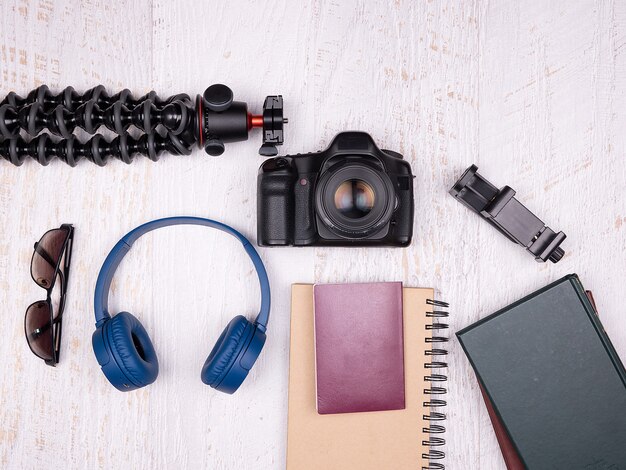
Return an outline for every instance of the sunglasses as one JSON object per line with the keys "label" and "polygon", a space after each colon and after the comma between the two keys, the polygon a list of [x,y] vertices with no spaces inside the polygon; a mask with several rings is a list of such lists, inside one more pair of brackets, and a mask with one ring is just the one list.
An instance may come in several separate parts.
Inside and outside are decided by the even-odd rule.
{"label": "sunglasses", "polygon": [[26,310],[24,323],[26,340],[31,350],[35,355],[44,360],[47,365],[54,366],[59,362],[59,356],[62,327],[62,316],[64,311],[73,241],[74,227],[70,224],[63,224],[60,228],[47,231],[34,246],[34,251],[31,262],[31,277],[36,284],[46,290],[47,294],[46,299],[34,302]]}

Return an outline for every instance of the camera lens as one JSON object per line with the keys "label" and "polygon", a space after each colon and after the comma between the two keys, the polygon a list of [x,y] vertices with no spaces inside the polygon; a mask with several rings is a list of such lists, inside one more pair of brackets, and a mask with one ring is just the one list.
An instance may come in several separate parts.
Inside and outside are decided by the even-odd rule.
{"label": "camera lens", "polygon": [[351,219],[359,219],[370,213],[375,203],[375,193],[373,187],[365,181],[360,179],[351,179],[345,181],[339,185],[335,192],[334,200],[335,208],[342,214]]}
{"label": "camera lens", "polygon": [[378,167],[363,160],[352,160],[348,162],[343,162],[329,168],[321,174],[316,187],[315,202],[316,211],[321,220],[328,229],[343,238],[356,239],[363,239],[378,233],[391,218],[396,204],[396,197],[394,187],[387,174]]}

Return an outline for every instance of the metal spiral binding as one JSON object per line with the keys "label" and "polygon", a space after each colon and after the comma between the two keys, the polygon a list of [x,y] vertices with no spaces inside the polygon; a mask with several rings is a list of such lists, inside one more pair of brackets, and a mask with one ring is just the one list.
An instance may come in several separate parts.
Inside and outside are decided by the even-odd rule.
{"label": "metal spiral binding", "polygon": [[[447,381],[447,375],[440,372],[433,372],[423,378],[430,383],[430,387],[424,390],[424,394],[429,398],[422,404],[432,410],[427,414],[423,415],[423,419],[428,423],[421,431],[429,434],[429,438],[421,443],[429,448],[428,452],[422,454],[422,458],[428,461],[427,466],[422,466],[422,470],[445,470],[445,465],[439,461],[445,459],[445,453],[438,448],[445,446],[445,440],[441,435],[445,433],[445,427],[440,423],[446,419],[446,413],[434,410],[447,406],[447,402],[439,396],[447,394],[447,388],[441,384]],[[424,363],[424,368],[428,370],[441,369],[446,369],[448,365],[446,361],[441,359],[448,355],[448,350],[434,345],[448,342],[448,337],[439,335],[434,335],[426,338],[426,343],[432,344],[431,349],[425,350],[425,355],[431,357],[430,362]],[[432,331],[447,330],[450,326],[446,323],[442,323],[441,319],[450,316],[447,311],[439,310],[450,307],[448,303],[441,301],[428,299],[427,304],[433,306],[432,311],[427,312],[426,316],[433,319],[431,323],[426,325],[426,329]]]}

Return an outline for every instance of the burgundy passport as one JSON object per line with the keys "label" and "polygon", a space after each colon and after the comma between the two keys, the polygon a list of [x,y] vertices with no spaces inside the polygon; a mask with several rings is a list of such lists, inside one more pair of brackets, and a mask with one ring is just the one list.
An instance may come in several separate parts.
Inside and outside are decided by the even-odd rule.
{"label": "burgundy passport", "polygon": [[319,414],[345,413],[405,409],[402,282],[390,283],[330,284],[314,285],[314,316],[317,400],[317,410]]}

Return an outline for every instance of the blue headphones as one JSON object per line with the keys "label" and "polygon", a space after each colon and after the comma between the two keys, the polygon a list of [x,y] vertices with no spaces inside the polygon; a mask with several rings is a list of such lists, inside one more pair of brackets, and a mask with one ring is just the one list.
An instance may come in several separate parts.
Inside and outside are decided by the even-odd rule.
{"label": "blue headphones", "polygon": [[121,391],[131,391],[153,383],[157,378],[159,366],[155,350],[145,329],[136,317],[126,311],[111,317],[108,311],[108,298],[111,282],[118,266],[135,241],[148,232],[162,227],[176,225],[200,225],[218,229],[236,237],[243,245],[255,266],[261,287],[261,309],[254,323],[239,315],[232,319],[222,333],[203,366],[201,376],[203,382],[220,391],[231,394],[235,392],[243,382],[260,354],[265,342],[270,309],[270,287],[266,271],[261,259],[252,244],[240,233],[229,226],[213,220],[193,217],[172,217],[151,221],[136,228],[123,237],[114,247],[105,260],[96,283],[94,304],[96,329],[92,337],[94,352],[104,374],[111,384]]}

